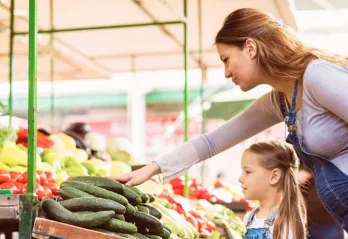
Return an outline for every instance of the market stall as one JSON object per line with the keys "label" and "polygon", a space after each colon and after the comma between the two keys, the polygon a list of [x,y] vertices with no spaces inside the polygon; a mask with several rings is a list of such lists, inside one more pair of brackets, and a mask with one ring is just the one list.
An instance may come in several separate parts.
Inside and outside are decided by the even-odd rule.
{"label": "market stall", "polygon": [[[53,22],[53,1],[50,2],[50,24],[42,29],[38,29],[38,0],[29,1],[29,18],[20,17],[20,21],[29,21],[29,32],[21,23],[16,30],[14,26],[15,14],[15,1],[12,0],[9,8],[1,2],[3,9],[10,10],[9,72],[9,123],[2,128],[2,141],[0,157],[1,175],[1,189],[4,194],[0,196],[2,223],[9,222],[13,225],[19,224],[19,238],[35,237],[40,238],[54,237],[63,238],[83,238],[196,238],[201,237],[220,238],[222,234],[229,238],[240,238],[243,234],[243,227],[240,219],[229,209],[220,205],[212,205],[217,201],[198,197],[187,199],[179,195],[187,196],[198,188],[188,184],[190,179],[186,176],[182,184],[182,191],[175,197],[169,196],[174,193],[175,187],[153,193],[146,191],[146,186],[142,185],[138,188],[130,187],[108,180],[105,176],[121,174],[131,169],[127,164],[131,154],[120,138],[105,144],[101,135],[85,134],[90,146],[84,145],[77,133],[73,131],[56,132],[51,134],[44,130],[37,129],[37,78],[42,68],[38,66],[39,33],[50,34],[50,66],[44,69],[46,75],[40,75],[53,81],[56,69],[60,78],[67,75],[63,63],[54,67],[53,60],[57,50],[53,45],[53,34],[81,31],[90,31],[122,28],[159,26],[162,32],[176,39],[163,28],[164,25],[183,25],[181,49],[183,53],[184,87],[184,140],[188,141],[188,93],[187,84],[188,80],[187,69],[196,65],[201,68],[203,78],[205,65],[202,60],[202,49],[200,49],[201,60],[197,60],[193,53],[189,53],[187,23],[188,1],[183,1],[182,6],[183,14],[178,13],[175,8],[166,1],[163,1],[165,7],[174,12],[175,19],[170,18],[165,21],[157,21],[146,9],[146,5],[138,1],[134,1],[152,21],[143,23],[118,24],[99,26],[67,26],[55,29]],[[13,61],[15,36],[25,36],[28,35],[28,53],[29,57],[28,72],[28,116],[27,127],[13,127],[13,107],[12,82],[17,73],[13,71]],[[107,67],[100,65],[79,52],[70,48],[70,54],[74,51],[74,57],[83,58],[82,63],[87,63],[91,69],[84,71],[88,77],[109,74],[115,70],[108,71]],[[138,63],[139,67],[127,65],[115,71],[151,69],[153,64],[146,59],[144,61],[151,66]],[[54,90],[51,91],[52,111],[54,115]],[[85,78],[75,72],[67,77]],[[177,68],[178,61],[174,60],[172,68]],[[74,40],[73,35],[64,39]],[[64,45],[61,40],[56,40],[58,44]],[[292,23],[291,15],[287,20]],[[67,49],[60,48],[60,53]],[[50,68],[49,77],[46,72]]]}

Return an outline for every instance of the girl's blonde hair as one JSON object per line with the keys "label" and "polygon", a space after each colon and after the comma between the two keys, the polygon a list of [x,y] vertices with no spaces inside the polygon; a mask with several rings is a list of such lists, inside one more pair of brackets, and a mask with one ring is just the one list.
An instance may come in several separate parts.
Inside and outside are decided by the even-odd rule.
{"label": "girl's blonde hair", "polygon": [[305,46],[298,38],[297,34],[290,28],[282,24],[282,22],[272,16],[257,9],[247,8],[242,8],[231,13],[226,19],[222,27],[215,38],[215,43],[221,43],[235,45],[242,49],[244,48],[247,39],[253,39],[257,45],[257,61],[265,72],[269,76],[281,79],[301,80],[308,64],[313,60],[319,58],[348,67],[348,58]]}
{"label": "girl's blonde hair", "polygon": [[275,141],[262,142],[251,145],[246,151],[253,153],[260,156],[260,162],[261,166],[269,170],[278,169],[281,171],[282,176],[279,184],[282,191],[282,199],[279,208],[279,212],[274,224],[273,235],[272,239],[283,239],[285,234],[288,239],[289,231],[289,227],[291,227],[293,236],[294,239],[306,239],[306,208],[305,204],[296,175],[299,168],[299,161],[295,151],[291,145],[283,141],[273,140]]}

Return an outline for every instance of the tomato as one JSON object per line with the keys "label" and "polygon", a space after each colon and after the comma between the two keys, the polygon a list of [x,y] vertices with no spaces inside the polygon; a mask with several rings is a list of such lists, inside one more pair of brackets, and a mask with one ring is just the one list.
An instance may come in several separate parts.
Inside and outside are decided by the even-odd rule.
{"label": "tomato", "polygon": [[14,184],[17,188],[19,192],[20,192],[22,188],[24,185],[24,184],[16,182],[13,182]]}
{"label": "tomato", "polygon": [[[28,174],[29,173],[25,172],[17,179],[17,182],[25,184],[26,182],[27,184],[27,180]],[[39,183],[40,183],[40,177],[36,172],[36,182]]]}
{"label": "tomato", "polygon": [[14,182],[20,177],[21,173],[19,172],[11,171],[9,172],[11,179],[11,181]]}
{"label": "tomato", "polygon": [[0,170],[0,184],[3,183],[9,182],[11,181],[11,177],[9,173],[10,172],[3,171],[5,170]]}
{"label": "tomato", "polygon": [[45,186],[43,186],[43,194],[41,195],[40,196],[38,192],[37,195],[38,193],[38,199],[40,200],[44,197],[49,197],[49,198],[53,197],[53,194],[49,187]]}
{"label": "tomato", "polygon": [[0,189],[11,189],[13,193],[14,194],[18,194],[19,192],[19,191],[15,184],[11,182],[5,182],[7,183],[3,183],[0,185]]}
{"label": "tomato", "polygon": [[46,176],[48,183],[52,182],[50,183],[56,183],[56,178],[55,174],[54,174],[51,172],[46,171],[44,172],[46,175]]}
{"label": "tomato", "polygon": [[40,181],[39,183],[43,186],[47,184],[48,182],[46,175],[43,171],[39,170],[36,171],[36,172],[39,176],[40,177]]}
{"label": "tomato", "polygon": [[46,186],[51,190],[54,195],[59,195],[59,187],[56,183],[52,183],[50,182],[46,185],[44,186]]}
{"label": "tomato", "polygon": [[203,227],[209,232],[211,232],[215,230],[216,230],[216,226],[215,225],[212,221],[206,220]]}
{"label": "tomato", "polygon": [[197,221],[195,217],[190,214],[188,214],[190,213],[186,214],[186,220],[189,222],[199,231],[199,226]]}
{"label": "tomato", "polygon": [[[36,183],[36,194],[38,195],[39,192],[42,193],[44,192],[44,190],[42,186],[38,183]],[[27,183],[23,185],[20,191],[20,194],[27,194]]]}

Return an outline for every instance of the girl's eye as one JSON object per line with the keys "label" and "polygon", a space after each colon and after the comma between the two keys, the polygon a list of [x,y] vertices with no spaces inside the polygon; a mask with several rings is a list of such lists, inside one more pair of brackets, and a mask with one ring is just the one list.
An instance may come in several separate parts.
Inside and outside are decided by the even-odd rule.
{"label": "girl's eye", "polygon": [[226,58],[222,61],[225,63],[229,62],[228,61],[228,58]]}
{"label": "girl's eye", "polygon": [[252,173],[250,171],[246,171],[246,174]]}

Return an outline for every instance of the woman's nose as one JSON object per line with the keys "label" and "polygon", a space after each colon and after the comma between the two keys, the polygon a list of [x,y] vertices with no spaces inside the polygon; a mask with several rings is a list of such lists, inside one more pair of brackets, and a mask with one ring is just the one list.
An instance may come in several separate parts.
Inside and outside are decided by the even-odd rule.
{"label": "woman's nose", "polygon": [[229,71],[227,66],[225,66],[225,78],[231,78],[231,74],[230,71]]}
{"label": "woman's nose", "polygon": [[242,183],[242,174],[238,179],[239,182]]}

